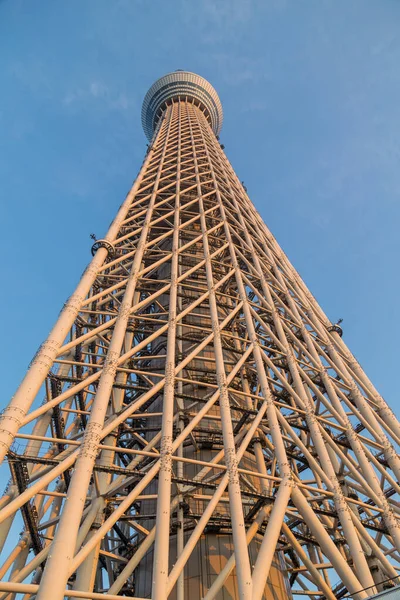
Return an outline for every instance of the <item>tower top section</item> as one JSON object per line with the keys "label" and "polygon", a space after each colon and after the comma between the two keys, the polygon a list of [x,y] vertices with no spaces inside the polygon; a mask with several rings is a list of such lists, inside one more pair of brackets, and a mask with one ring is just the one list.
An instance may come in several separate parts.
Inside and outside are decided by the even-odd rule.
{"label": "tower top section", "polygon": [[165,107],[175,99],[182,98],[187,99],[198,105],[204,112],[215,134],[218,135],[221,129],[223,120],[223,112],[221,103],[217,93],[211,84],[205,79],[195,73],[179,70],[165,75],[156,81],[149,89],[144,99],[142,109],[142,124],[146,137],[151,140],[158,120],[162,113]]}

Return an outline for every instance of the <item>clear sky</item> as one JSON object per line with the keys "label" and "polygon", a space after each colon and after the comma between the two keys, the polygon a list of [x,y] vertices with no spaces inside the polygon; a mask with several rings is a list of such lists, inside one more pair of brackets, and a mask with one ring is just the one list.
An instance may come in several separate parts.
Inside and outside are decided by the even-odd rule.
{"label": "clear sky", "polygon": [[141,101],[152,82],[167,72],[182,68],[196,72],[208,79],[220,94],[225,116],[221,137],[227,154],[258,210],[332,321],[342,316],[345,340],[399,416],[400,402],[397,380],[399,370],[400,222],[400,0],[40,0],[0,0],[0,103],[1,269],[1,405],[5,405],[89,260],[92,232],[102,237],[136,175],[146,148],[140,121]]}

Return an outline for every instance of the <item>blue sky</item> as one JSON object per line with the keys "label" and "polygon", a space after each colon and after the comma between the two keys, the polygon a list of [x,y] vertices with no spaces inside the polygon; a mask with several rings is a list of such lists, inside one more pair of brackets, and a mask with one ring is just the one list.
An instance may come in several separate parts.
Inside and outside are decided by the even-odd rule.
{"label": "blue sky", "polygon": [[90,258],[90,233],[103,234],[134,179],[143,158],[146,141],[139,122],[142,99],[155,78],[175,69],[193,70],[211,81],[220,95],[226,117],[221,136],[227,154],[260,213],[330,318],[344,318],[344,338],[379,388],[400,416],[400,400],[397,387],[399,323],[400,187],[400,1],[391,0],[171,0],[167,2],[136,0],[0,0],[0,153],[2,290],[2,359],[1,402],[4,406]]}

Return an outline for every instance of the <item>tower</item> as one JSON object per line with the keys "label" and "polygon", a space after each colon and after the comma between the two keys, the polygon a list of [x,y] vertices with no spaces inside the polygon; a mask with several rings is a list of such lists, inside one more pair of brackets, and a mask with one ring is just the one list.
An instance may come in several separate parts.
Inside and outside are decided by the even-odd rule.
{"label": "tower", "polygon": [[[12,475],[0,503],[0,541],[5,553],[1,566],[0,597],[44,600],[70,598],[113,600],[123,597],[188,600],[243,600],[350,597],[363,600],[396,582],[400,548],[399,505],[400,460],[396,450],[400,441],[400,425],[342,340],[342,327],[329,321],[260,218],[225,155],[218,138],[222,123],[222,106],[211,84],[192,73],[180,71],[163,76],[151,87],[143,102],[142,123],[150,144],[140,172],[104,238],[94,242],[91,261],[0,420],[0,451]],[[16,541],[13,524],[23,517],[22,536]]]}

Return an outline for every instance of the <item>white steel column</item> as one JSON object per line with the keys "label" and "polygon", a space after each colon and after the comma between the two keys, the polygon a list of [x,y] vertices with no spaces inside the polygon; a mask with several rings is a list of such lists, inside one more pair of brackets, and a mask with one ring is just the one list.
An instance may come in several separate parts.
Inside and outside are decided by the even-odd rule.
{"label": "white steel column", "polygon": [[172,244],[172,250],[170,278],[171,282],[168,323],[167,352],[165,364],[166,382],[164,387],[160,450],[160,468],[158,478],[158,492],[156,526],[157,534],[155,541],[153,573],[152,600],[161,600],[165,599],[165,593],[168,576],[171,491],[172,458],[175,388],[175,355],[177,322],[176,318],[178,281],[178,262],[180,210],[180,120],[181,102],[176,105],[172,104],[171,115],[177,114],[178,122],[178,149],[177,154],[174,229]]}
{"label": "white steel column", "polygon": [[[137,274],[141,264],[152,211],[156,196],[157,184],[160,177],[163,162],[161,158],[154,192],[149,205],[147,221],[143,228],[126,289],[106,358],[106,362],[95,399],[81,449],[76,463],[67,498],[57,530],[53,540],[37,596],[37,600],[46,600],[50,596],[55,600],[62,599],[68,578],[69,572],[69,565],[72,559],[81,516],[94,463],[96,458],[105,416],[116,372],[117,360],[120,355],[125,334],[129,315],[137,283]],[[164,158],[167,147],[168,134],[162,151]],[[169,128],[172,119],[170,112],[167,127]]]}
{"label": "white steel column", "polygon": [[[0,462],[3,460],[16,433],[21,425],[23,420],[52,365],[58,350],[67,335],[92,284],[97,274],[107,257],[109,251],[104,247],[100,247],[84,272],[75,291],[66,302],[60,315],[52,330],[37,352],[25,377],[21,383],[12,400],[0,417]],[[112,244],[118,234],[121,224],[127,213],[144,174],[151,157],[150,152],[142,166],[138,176],[107,233],[104,240]]]}

